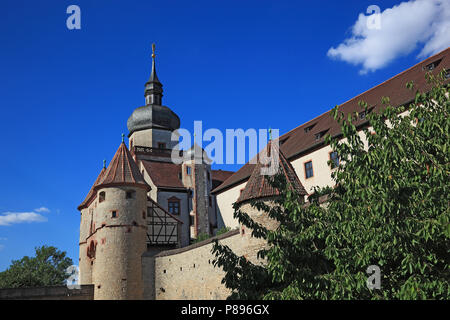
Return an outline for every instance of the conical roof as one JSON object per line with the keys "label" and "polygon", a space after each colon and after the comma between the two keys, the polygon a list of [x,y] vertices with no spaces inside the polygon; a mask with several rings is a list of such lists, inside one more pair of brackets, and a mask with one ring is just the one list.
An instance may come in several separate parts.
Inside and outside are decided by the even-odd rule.
{"label": "conical roof", "polygon": [[84,201],[79,205],[78,210],[81,210],[87,206],[96,193],[95,191],[95,187],[96,187],[103,177],[105,172],[106,172],[106,168],[104,166],[101,171],[90,190],[87,195]]}
{"label": "conical roof", "polygon": [[[276,196],[280,194],[278,190],[270,185],[268,179],[267,181],[266,176],[270,172],[269,168],[273,164],[275,167],[278,163],[278,169],[272,173],[282,173],[290,186],[290,188],[301,195],[306,195],[307,193],[294,170],[291,164],[286,158],[280,149],[279,144],[270,141],[266,147],[257,157],[257,162],[249,179],[245,187],[237,201],[239,203],[250,200]],[[268,161],[263,161],[261,157],[266,157]]]}
{"label": "conical roof", "polygon": [[116,153],[110,163],[103,176],[101,180],[96,187],[97,188],[111,186],[117,186],[130,185],[144,188],[150,190],[150,186],[146,183],[143,177],[139,171],[139,169],[136,163],[132,157],[126,145],[122,142]]}

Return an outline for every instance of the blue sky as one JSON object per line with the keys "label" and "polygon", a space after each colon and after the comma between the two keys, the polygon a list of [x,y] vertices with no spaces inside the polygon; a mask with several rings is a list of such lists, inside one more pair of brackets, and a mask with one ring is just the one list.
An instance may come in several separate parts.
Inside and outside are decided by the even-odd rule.
{"label": "blue sky", "polygon": [[[103,159],[110,161],[121,142],[121,133],[127,133],[126,122],[133,110],[144,103],[144,85],[150,74],[152,41],[157,44],[157,74],[164,86],[163,102],[179,115],[182,127],[192,130],[194,120],[203,120],[203,128],[218,128],[224,132],[228,128],[279,128],[282,134],[406,69],[449,45],[449,4],[441,0],[397,1],[268,1],[264,0],[250,1],[133,1],[103,0],[40,1],[2,0],[0,6],[0,96],[2,139],[0,166],[0,271],[6,269],[12,260],[34,254],[34,246],[53,245],[64,251],[77,263],[78,259],[79,213],[76,208],[84,198],[101,169]],[[66,26],[66,9],[71,3],[81,7],[81,30],[68,30]],[[376,4],[381,10],[381,29],[365,29],[368,6]],[[240,165],[220,165],[215,167],[235,171]]]}

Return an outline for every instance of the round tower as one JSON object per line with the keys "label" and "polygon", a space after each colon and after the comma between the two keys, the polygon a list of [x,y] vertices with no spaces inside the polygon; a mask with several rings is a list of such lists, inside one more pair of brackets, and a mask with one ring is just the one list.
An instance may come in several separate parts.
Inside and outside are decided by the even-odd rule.
{"label": "round tower", "polygon": [[[150,188],[140,173],[138,167],[124,143],[122,142],[114,157],[98,183],[94,186],[95,198],[95,211],[93,215],[92,227],[80,253],[80,257],[83,255],[87,257],[80,260],[90,261],[91,281],[94,286],[94,298],[111,300],[138,299],[143,299],[143,284],[142,279],[141,256],[146,250],[147,226],[146,222],[147,210],[147,193]],[[88,276],[84,277],[82,269],[81,274],[84,281],[88,281]],[[87,264],[83,262],[83,268],[88,270]]]}
{"label": "round tower", "polygon": [[[267,206],[271,208],[278,204],[274,202],[280,195],[279,191],[270,184],[266,176],[271,175],[279,174],[283,175],[291,190],[296,193],[301,197],[307,194],[294,169],[282,152],[279,147],[279,140],[272,141],[271,139],[264,150],[258,156],[258,160],[246,185],[242,191],[236,203],[241,211],[246,213],[253,221],[263,226],[269,230],[275,230],[279,227],[279,222],[269,217],[268,213],[260,210],[252,206],[252,202],[257,201],[263,202]],[[240,233],[243,240],[247,241],[246,245],[249,253],[245,257],[250,261],[256,264],[263,264],[266,262],[257,258],[258,251],[267,245],[266,240],[259,238],[252,237],[252,230],[240,224]]]}

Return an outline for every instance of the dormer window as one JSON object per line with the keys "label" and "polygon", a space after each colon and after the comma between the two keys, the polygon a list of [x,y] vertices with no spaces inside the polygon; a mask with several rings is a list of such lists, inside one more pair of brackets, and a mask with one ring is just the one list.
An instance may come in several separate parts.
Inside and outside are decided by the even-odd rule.
{"label": "dormer window", "polygon": [[158,148],[161,149],[166,149],[166,143],[158,142]]}
{"label": "dormer window", "polygon": [[315,134],[315,140],[318,140],[322,138],[328,130],[329,129],[325,130],[324,130],[320,132]]}
{"label": "dormer window", "polygon": [[424,69],[428,71],[431,71],[435,69],[440,63],[442,59],[440,59],[438,60],[433,62],[427,65],[426,65]]}
{"label": "dormer window", "polygon": [[312,128],[317,124],[313,124],[309,126],[305,128],[304,129],[305,134],[306,133],[312,130]]}

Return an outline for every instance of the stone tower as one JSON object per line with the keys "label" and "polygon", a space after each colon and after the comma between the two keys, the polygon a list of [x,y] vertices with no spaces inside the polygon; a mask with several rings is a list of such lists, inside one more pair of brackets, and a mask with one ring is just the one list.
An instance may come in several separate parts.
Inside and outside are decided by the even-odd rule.
{"label": "stone tower", "polygon": [[183,184],[191,190],[192,204],[192,210],[190,214],[193,220],[193,225],[191,225],[191,236],[195,239],[201,234],[205,234],[212,235],[213,227],[211,224],[213,212],[212,201],[210,194],[212,189],[211,168],[211,161],[207,155],[207,154],[198,144],[194,143],[192,147],[184,153],[182,166],[183,178]]}
{"label": "stone tower", "polygon": [[141,256],[146,250],[146,242],[147,226],[146,222],[147,210],[147,192],[151,189],[143,178],[126,145],[122,142],[108,167],[103,169],[85,201],[78,207],[81,211],[80,244],[80,284],[94,284],[94,299],[111,299],[115,300],[132,299],[143,299],[143,289],[141,265]]}

